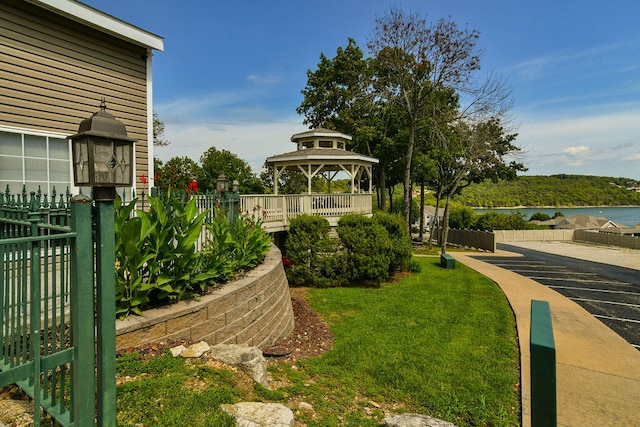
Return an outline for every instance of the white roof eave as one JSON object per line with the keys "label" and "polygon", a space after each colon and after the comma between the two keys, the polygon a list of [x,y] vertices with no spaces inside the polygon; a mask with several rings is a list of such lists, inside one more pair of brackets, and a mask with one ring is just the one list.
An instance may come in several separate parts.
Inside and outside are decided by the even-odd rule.
{"label": "white roof eave", "polygon": [[163,38],[98,10],[92,7],[76,1],[68,0],[26,0],[35,5],[66,17],[119,38],[124,39],[142,46],[160,51],[164,51],[164,40]]}
{"label": "white roof eave", "polygon": [[312,160],[317,161],[325,161],[338,163],[341,161],[361,161],[374,164],[379,163],[379,160],[375,158],[359,155],[345,155],[341,156],[321,155],[297,155],[293,156],[287,156],[283,157],[279,156],[274,156],[267,158],[266,163],[274,163],[278,162],[280,163],[302,161],[308,161]]}

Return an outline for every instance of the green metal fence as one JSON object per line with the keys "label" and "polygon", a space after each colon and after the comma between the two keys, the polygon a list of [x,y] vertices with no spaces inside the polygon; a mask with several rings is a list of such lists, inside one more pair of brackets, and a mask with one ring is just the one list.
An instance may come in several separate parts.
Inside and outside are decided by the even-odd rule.
{"label": "green metal fence", "polygon": [[[115,426],[115,285],[113,242],[114,203],[98,203],[83,195],[71,197],[70,193],[55,195],[55,189],[50,199],[38,191],[27,194],[24,188],[20,194],[12,195],[8,187],[0,196],[0,258],[3,264],[0,273],[0,387],[17,384],[34,400],[34,425],[39,426],[41,422],[41,408],[61,426]],[[238,193],[197,195],[198,210],[212,215],[220,207],[233,222],[238,213]],[[149,206],[144,194],[137,198],[139,210]],[[135,199],[135,194],[122,193],[123,201]]]}
{"label": "green metal fence", "polygon": [[0,195],[0,258],[2,262],[0,277],[0,388],[15,383],[33,399],[34,411],[34,426],[41,423],[41,408],[62,426],[86,426],[95,424],[95,354],[93,261],[93,246],[91,216],[91,199],[81,196],[62,195],[58,201],[53,196],[51,203],[46,197],[36,193],[13,196],[7,191]]}

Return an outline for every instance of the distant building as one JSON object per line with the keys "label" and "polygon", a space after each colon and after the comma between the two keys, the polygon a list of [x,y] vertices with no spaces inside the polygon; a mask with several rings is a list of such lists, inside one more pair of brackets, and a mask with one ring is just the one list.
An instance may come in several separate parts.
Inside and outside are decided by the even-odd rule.
{"label": "distant building", "polygon": [[530,221],[533,223],[541,225],[546,225],[553,229],[578,229],[591,230],[608,233],[640,236],[640,225],[632,227],[622,226],[615,223],[604,217],[597,217],[586,215],[572,215],[565,217],[560,216],[546,221]]}
{"label": "distant building", "polygon": [[[434,226],[435,221],[435,217],[436,207],[434,206],[424,206],[424,226],[427,230]],[[441,208],[438,211],[438,217],[437,224],[441,224],[442,222],[444,210],[445,209]],[[416,226],[420,226],[417,223]]]}
{"label": "distant building", "polygon": [[619,228],[619,226],[611,221],[604,217],[596,217],[588,215],[572,215],[565,217],[558,217],[554,219],[558,221],[553,228],[560,229],[581,229],[600,230],[608,228]]}

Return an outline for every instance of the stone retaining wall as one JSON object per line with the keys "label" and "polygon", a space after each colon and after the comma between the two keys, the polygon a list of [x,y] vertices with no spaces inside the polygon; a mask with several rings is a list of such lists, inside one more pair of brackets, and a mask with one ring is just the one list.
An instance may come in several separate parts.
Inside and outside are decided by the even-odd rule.
{"label": "stone retaining wall", "polygon": [[206,341],[211,344],[244,344],[262,347],[270,346],[293,331],[294,319],[288,284],[281,260],[281,252],[273,245],[263,263],[251,271],[242,279],[228,283],[197,301],[193,300],[183,301],[171,306],[144,311],[144,316],[131,316],[124,320],[116,320],[116,346],[119,351],[141,345],[170,340]]}

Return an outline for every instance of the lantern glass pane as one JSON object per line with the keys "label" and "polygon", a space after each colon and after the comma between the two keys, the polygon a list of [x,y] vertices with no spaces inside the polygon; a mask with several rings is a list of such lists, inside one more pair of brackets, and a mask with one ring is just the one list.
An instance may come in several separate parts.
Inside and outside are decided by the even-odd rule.
{"label": "lantern glass pane", "polygon": [[114,151],[115,165],[113,172],[114,181],[115,186],[128,186],[132,184],[132,144],[127,142],[114,142]]}
{"label": "lantern glass pane", "polygon": [[116,162],[114,155],[113,145],[112,141],[107,139],[106,140],[95,138],[93,140],[94,164],[94,185],[100,186],[101,185],[107,185],[113,182],[113,171]]}
{"label": "lantern glass pane", "polygon": [[91,171],[90,171],[88,139],[87,137],[73,139],[73,159],[74,181],[76,186],[90,185],[90,176]]}

